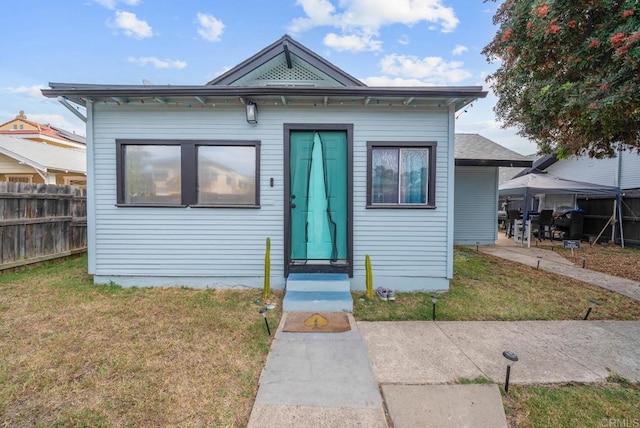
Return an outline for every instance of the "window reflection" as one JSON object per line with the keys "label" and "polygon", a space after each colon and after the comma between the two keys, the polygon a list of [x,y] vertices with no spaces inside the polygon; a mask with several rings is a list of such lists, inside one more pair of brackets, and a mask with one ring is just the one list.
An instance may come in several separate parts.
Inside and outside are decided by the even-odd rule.
{"label": "window reflection", "polygon": [[428,177],[429,149],[425,148],[416,149],[410,148],[374,148],[372,152],[371,199],[373,204],[428,204]]}
{"label": "window reflection", "polygon": [[125,204],[150,204],[177,205],[181,204],[181,146],[143,145],[126,145],[124,157]]}
{"label": "window reflection", "polygon": [[205,205],[254,205],[256,200],[256,185],[255,181],[256,171],[256,148],[252,146],[199,146],[198,151],[198,204]]}

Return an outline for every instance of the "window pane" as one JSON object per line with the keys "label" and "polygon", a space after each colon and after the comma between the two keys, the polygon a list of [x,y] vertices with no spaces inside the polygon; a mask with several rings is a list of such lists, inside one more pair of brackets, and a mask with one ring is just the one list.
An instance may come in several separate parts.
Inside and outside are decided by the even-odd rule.
{"label": "window pane", "polygon": [[371,187],[373,203],[389,203],[398,204],[398,149],[372,149],[372,183]]}
{"label": "window pane", "polygon": [[125,185],[124,191],[125,203],[130,204],[148,204],[177,205],[181,204],[181,146],[146,145],[125,145],[124,163]]}
{"label": "window pane", "polygon": [[400,180],[400,203],[407,204],[427,204],[427,184],[428,177],[427,173],[428,157],[429,154],[428,149],[400,149],[400,167],[401,171]]}
{"label": "window pane", "polygon": [[256,147],[252,146],[199,146],[198,151],[198,203],[205,205],[256,205]]}

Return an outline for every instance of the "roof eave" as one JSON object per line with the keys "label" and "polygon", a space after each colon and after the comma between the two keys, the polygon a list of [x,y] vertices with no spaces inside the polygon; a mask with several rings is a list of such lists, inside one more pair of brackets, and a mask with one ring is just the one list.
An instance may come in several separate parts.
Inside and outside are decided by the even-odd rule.
{"label": "roof eave", "polygon": [[517,160],[491,159],[455,159],[455,166],[474,166],[497,167],[530,167],[533,161]]}
{"label": "roof eave", "polygon": [[353,96],[382,98],[387,97],[406,97],[440,99],[448,99],[451,103],[455,103],[458,109],[478,98],[483,98],[487,96],[487,91],[483,91],[481,86],[455,87],[313,87],[268,86],[262,87],[197,85],[199,86],[176,86],[108,85],[97,85],[50,83],[51,89],[42,89],[43,95],[50,98],[61,96],[76,100],[106,97],[136,97],[141,98],[184,97],[196,97],[234,96],[243,97],[277,96]]}

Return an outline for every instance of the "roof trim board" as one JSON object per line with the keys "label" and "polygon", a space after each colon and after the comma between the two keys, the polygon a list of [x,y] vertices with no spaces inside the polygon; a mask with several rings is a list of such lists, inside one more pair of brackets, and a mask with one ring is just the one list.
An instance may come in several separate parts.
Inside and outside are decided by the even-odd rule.
{"label": "roof trim board", "polygon": [[285,86],[219,86],[209,85],[187,86],[159,85],[96,85],[65,83],[50,83],[50,89],[43,89],[42,94],[50,98],[62,96],[81,105],[88,101],[104,99],[108,100],[147,99],[164,99],[174,97],[210,97],[230,98],[239,97],[243,98],[270,97],[279,98],[283,96],[287,98],[298,96],[305,97],[316,97],[319,101],[333,97],[344,97],[365,103],[367,98],[377,98],[383,100],[393,98],[403,99],[413,97],[412,108],[420,100],[434,100],[443,107],[454,103],[456,111],[477,99],[486,97],[487,92],[482,90],[482,86],[448,87],[318,87],[307,86],[299,87]]}
{"label": "roof trim board", "polygon": [[366,85],[328,61],[294,40],[289,35],[285,35],[278,40],[257,53],[226,72],[207,83],[207,85],[219,86],[230,85],[281,53],[286,53],[294,54],[346,87],[351,86],[366,87]]}
{"label": "roof trim board", "polygon": [[516,160],[501,160],[479,159],[460,159],[456,158],[455,163],[456,166],[480,166],[503,167],[529,167],[532,165],[532,161]]}

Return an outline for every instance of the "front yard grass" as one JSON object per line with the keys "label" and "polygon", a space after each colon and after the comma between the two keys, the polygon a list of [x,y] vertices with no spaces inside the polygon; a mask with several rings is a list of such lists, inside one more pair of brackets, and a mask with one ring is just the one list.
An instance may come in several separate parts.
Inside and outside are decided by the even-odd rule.
{"label": "front yard grass", "polygon": [[[482,321],[496,320],[505,321],[530,320],[581,320],[587,311],[589,299],[595,299],[601,304],[590,313],[589,320],[640,320],[640,303],[624,296],[575,280],[481,253],[469,248],[456,248],[454,252],[454,277],[451,281],[449,291],[440,294],[436,307],[436,320],[463,321],[467,320]],[[376,298],[369,300],[363,292],[354,293],[354,315],[357,320],[370,321],[432,320],[432,303],[429,293],[397,293],[395,301],[382,301]],[[374,289],[379,286],[393,289],[393,284],[376,284],[374,271]]]}
{"label": "front yard grass", "polygon": [[[263,318],[259,314],[261,291],[171,289],[125,289],[115,286],[95,286],[86,272],[86,257],[12,274],[0,275],[0,426],[246,426],[271,340],[266,334]],[[591,313],[590,319],[640,320],[640,304],[621,295],[462,248],[455,250],[455,275],[449,292],[441,294],[437,306],[437,320],[534,320],[583,319],[588,299],[596,298],[602,304]],[[639,388],[619,379],[605,385],[513,386],[503,400],[511,426],[628,426],[640,419]],[[430,320],[432,307],[429,294],[400,293],[395,302],[361,299],[362,293],[354,294],[355,317],[360,320]],[[280,319],[280,310],[269,311],[269,322],[274,332]],[[467,379],[460,382],[479,383],[484,379]],[[617,425],[607,425],[612,414]],[[393,284],[374,284],[389,287]]]}
{"label": "front yard grass", "polygon": [[[529,320],[581,320],[586,313],[589,299],[597,299],[600,303],[589,316],[589,320],[640,320],[640,303],[612,292],[547,272],[480,253],[468,248],[456,248],[454,254],[454,275],[448,292],[440,294],[436,308],[436,320],[475,321],[502,320],[506,321]],[[640,426],[640,385],[614,378],[605,385],[511,385],[508,395],[503,395],[503,402],[510,427],[625,427]],[[368,300],[363,293],[354,293],[354,315],[358,320],[371,321],[432,320],[432,304],[430,295],[423,293],[397,293],[396,301]],[[458,383],[487,383],[486,378],[462,379]],[[376,284],[374,270],[374,288],[378,286],[393,288],[392,284]]]}
{"label": "front yard grass", "polygon": [[615,380],[601,385],[548,385],[526,386],[515,385],[510,387],[508,395],[503,395],[505,410],[510,426],[526,428],[545,427],[560,427],[564,428],[585,427],[629,427],[640,426],[640,389],[637,384],[633,385]]}
{"label": "front yard grass", "polygon": [[[117,286],[95,286],[86,272],[86,256],[20,273],[0,275],[0,426],[246,426],[257,388],[257,382],[269,349],[271,337],[267,336],[263,318],[258,312],[261,291],[170,289],[124,289]],[[269,312],[269,319],[274,331],[280,315],[278,310]]]}

